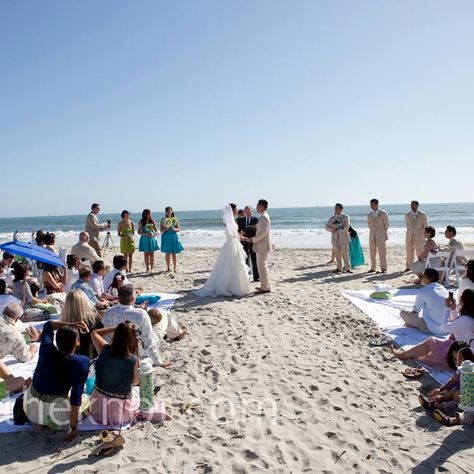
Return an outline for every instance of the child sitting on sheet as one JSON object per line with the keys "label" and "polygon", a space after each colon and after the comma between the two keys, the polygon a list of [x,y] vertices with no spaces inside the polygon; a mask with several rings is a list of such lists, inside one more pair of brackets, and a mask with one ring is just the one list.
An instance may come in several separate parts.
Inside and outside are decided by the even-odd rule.
{"label": "child sitting on sheet", "polygon": [[456,341],[450,347],[447,357],[447,363],[454,372],[453,376],[444,384],[440,387],[430,391],[427,396],[419,395],[418,399],[422,407],[427,411],[432,412],[438,409],[445,413],[455,413],[458,408],[460,389],[460,375],[457,368],[463,361],[467,360],[474,361],[474,355],[466,342]]}
{"label": "child sitting on sheet", "polygon": [[181,340],[187,333],[187,329],[184,325],[180,327],[175,319],[171,316],[170,311],[154,309],[147,310],[154,330],[160,342],[164,342],[165,340],[169,343]]}

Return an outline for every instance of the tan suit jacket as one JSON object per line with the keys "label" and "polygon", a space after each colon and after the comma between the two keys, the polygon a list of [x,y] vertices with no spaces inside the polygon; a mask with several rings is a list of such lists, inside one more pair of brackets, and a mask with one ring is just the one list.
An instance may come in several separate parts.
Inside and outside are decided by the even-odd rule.
{"label": "tan suit jacket", "polygon": [[389,224],[388,215],[384,210],[379,209],[376,217],[373,212],[369,213],[367,217],[368,226],[370,231],[369,238],[371,240],[375,239],[377,241],[383,238],[385,241],[388,240],[388,232]]}
{"label": "tan suit jacket", "polygon": [[85,242],[77,242],[72,248],[70,253],[81,259],[89,260],[93,264],[96,260],[100,260],[100,256],[97,253],[95,249]]}
{"label": "tan suit jacket", "polygon": [[107,223],[100,224],[96,215],[91,212],[86,218],[85,225],[85,230],[89,235],[89,239],[91,243],[95,242],[99,243],[99,235],[100,231],[107,229],[108,227]]}
{"label": "tan suit jacket", "polygon": [[256,235],[252,238],[253,248],[254,253],[267,253],[273,251],[273,246],[270,239],[270,234],[271,224],[270,217],[266,211],[261,215],[261,216],[256,226]]}
{"label": "tan suit jacket", "polygon": [[410,210],[405,216],[405,224],[407,231],[406,236],[407,242],[412,242],[412,238],[424,240],[424,230],[427,226],[427,218],[426,214],[418,210],[414,218],[413,214]]}
{"label": "tan suit jacket", "polygon": [[[350,224],[349,216],[342,213],[339,216],[335,215],[330,218],[327,223],[325,227],[327,231],[331,232],[331,241],[333,246],[348,245],[350,241],[350,237],[348,231]],[[337,228],[336,232],[332,231]],[[339,221],[339,224],[336,222]]]}

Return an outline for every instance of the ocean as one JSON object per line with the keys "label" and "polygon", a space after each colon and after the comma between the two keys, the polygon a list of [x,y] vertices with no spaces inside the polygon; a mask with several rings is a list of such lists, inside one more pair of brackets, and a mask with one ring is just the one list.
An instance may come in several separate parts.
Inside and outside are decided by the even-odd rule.
{"label": "ocean", "polygon": [[[272,239],[278,248],[330,248],[330,234],[323,229],[328,219],[333,213],[333,207],[305,207],[303,208],[277,208],[269,210],[272,221]],[[57,246],[68,248],[76,242],[78,234],[83,228],[85,215],[26,217],[18,218],[0,218],[0,242],[12,240],[13,232],[18,231],[22,240],[29,241],[34,230],[43,229],[56,233]],[[212,210],[208,211],[191,211],[175,212],[181,223],[181,239],[185,247],[220,247],[225,239],[222,220],[222,210]],[[449,204],[427,204],[419,208],[427,213],[429,222],[438,232],[435,239],[440,245],[446,243],[443,233],[446,225],[453,225],[457,228],[459,240],[467,244],[474,244],[474,203],[451,203]],[[388,205],[383,207],[389,214],[390,224],[388,245],[404,245],[404,214],[409,210],[407,205]],[[344,212],[350,216],[352,226],[358,231],[363,246],[367,246],[368,232],[366,217],[369,210],[368,206],[346,206]],[[120,219],[120,214],[108,214],[104,212],[98,216],[102,223],[108,218],[112,220],[113,239],[116,246],[119,247],[119,238],[116,233],[116,227]],[[133,213],[131,217],[136,225],[141,216]],[[161,220],[161,215],[155,214],[156,221]]]}

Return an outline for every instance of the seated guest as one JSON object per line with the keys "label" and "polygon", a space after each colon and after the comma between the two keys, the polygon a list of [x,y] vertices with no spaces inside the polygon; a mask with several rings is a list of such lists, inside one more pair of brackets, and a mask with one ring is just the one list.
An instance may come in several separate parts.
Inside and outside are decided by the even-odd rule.
{"label": "seated guest", "polygon": [[91,303],[95,308],[99,310],[105,309],[109,306],[107,302],[100,302],[96,297],[89,284],[92,278],[92,271],[87,267],[81,267],[79,271],[79,278],[73,284],[71,288],[73,290],[79,290],[83,291]]}
{"label": "seated guest", "polygon": [[430,337],[426,341],[406,350],[398,350],[391,348],[393,355],[401,360],[416,359],[420,362],[424,363],[438,370],[450,370],[446,363],[446,359],[449,349],[454,341],[462,341],[469,345],[474,337],[474,290],[468,289],[462,294],[461,301],[461,308],[459,312],[455,309],[456,305],[454,299],[448,297],[445,301],[445,311],[443,328],[444,332],[451,334],[451,337],[447,339],[441,339],[434,337]]}
{"label": "seated guest", "polygon": [[126,277],[126,273],[127,259],[122,255],[115,255],[113,258],[113,267],[103,278],[103,284],[105,292],[110,293],[110,289],[112,285],[112,281],[117,273],[121,272],[125,277],[124,283],[129,285],[129,281]]}
{"label": "seated guest", "polygon": [[97,316],[97,312],[83,291],[76,289],[67,294],[64,307],[61,314],[61,321],[73,324],[81,322],[85,323],[89,331],[79,333],[80,341],[80,345],[74,353],[86,356],[90,359],[96,358],[97,354],[91,340],[91,331],[103,328],[102,320]]}
{"label": "seated guest", "polygon": [[126,279],[125,275],[120,272],[116,273],[113,279],[111,286],[110,286],[108,291],[109,291],[111,297],[115,299],[115,300],[118,299],[118,289],[125,284],[125,279]]}
{"label": "seated guest", "polygon": [[32,292],[30,286],[27,281],[28,275],[28,267],[26,264],[17,262],[15,265],[13,270],[14,278],[12,286],[12,295],[19,299],[21,303],[25,310],[29,308],[32,304],[44,303],[48,302],[44,299],[40,299],[35,297]]}
{"label": "seated guest", "polygon": [[[120,323],[115,327],[109,327],[92,332],[92,341],[99,356],[96,362],[95,369],[96,377],[94,390],[91,396],[89,411],[96,422],[106,425],[111,425],[127,423],[133,420],[140,405],[140,393],[136,386],[139,382],[138,368],[140,364],[138,356],[138,339],[135,324],[126,321]],[[113,335],[111,344],[107,343],[102,336]]]}
{"label": "seated guest", "polygon": [[[19,330],[16,323],[23,314],[23,309],[18,305],[14,303],[9,303],[5,308],[0,319],[0,360],[10,354],[19,362],[26,362],[32,358],[37,351],[36,345],[28,345],[23,335]],[[39,338],[39,334],[33,326],[27,327],[27,335],[31,342],[36,342]]]}
{"label": "seated guest", "polygon": [[175,319],[170,313],[170,311],[155,309],[148,310],[148,315],[150,318],[154,331],[157,336],[160,343],[165,341],[169,343],[177,341],[181,339],[187,334],[187,330],[185,326],[180,327]]}
{"label": "seated guest", "polygon": [[474,355],[468,345],[461,341],[455,341],[450,347],[447,357],[447,363],[454,373],[452,377],[443,385],[430,391],[427,396],[421,395],[418,398],[421,406],[427,411],[432,412],[437,409],[441,410],[445,413],[452,413],[457,411],[458,405],[456,400],[459,396],[460,390],[460,374],[457,368],[463,361],[468,360],[474,362]]}
{"label": "seated guest", "polygon": [[63,283],[64,277],[58,266],[48,264],[44,264],[42,277],[43,281],[43,284],[47,294],[50,295],[54,293],[64,293]]}
{"label": "seated guest", "polygon": [[426,266],[426,262],[430,253],[435,254],[438,250],[438,246],[433,239],[436,233],[435,229],[431,226],[429,226],[424,228],[424,234],[425,240],[424,244],[423,251],[418,257],[418,261],[414,262],[410,265],[410,270],[418,276],[417,284],[421,283],[421,276],[424,271]]}
{"label": "seated guest", "polygon": [[32,239],[31,243],[35,244],[41,247],[44,247],[45,243],[44,244],[44,239],[47,233],[48,232],[42,229],[41,229],[37,231],[36,232],[36,233],[33,232],[31,237]]}
{"label": "seated guest", "polygon": [[171,362],[167,361],[162,361],[159,354],[159,342],[153,330],[149,316],[143,308],[135,308],[133,305],[135,301],[135,290],[132,284],[128,284],[120,287],[118,291],[119,304],[107,310],[104,316],[103,321],[104,327],[115,327],[120,323],[126,321],[130,321],[135,324],[141,333],[141,339],[146,356],[150,357],[155,365],[159,365],[166,368],[171,366]]}
{"label": "seated guest", "polygon": [[466,264],[466,271],[465,275],[461,281],[458,290],[457,299],[458,297],[458,303],[460,303],[461,297],[463,293],[466,289],[474,289],[474,260],[469,260]]}
{"label": "seated guest", "polygon": [[66,282],[64,286],[64,291],[69,292],[73,283],[79,278],[79,269],[81,265],[81,260],[76,255],[68,254],[66,260]]}
{"label": "seated guest", "polygon": [[414,307],[412,311],[401,310],[400,315],[405,322],[405,326],[416,328],[425,333],[442,335],[446,334],[444,326],[444,303],[449,293],[443,286],[438,283],[439,277],[438,271],[434,269],[429,268],[424,271],[421,281],[424,286],[417,294]]}
{"label": "seated guest", "polygon": [[92,263],[96,261],[101,259],[101,258],[93,247],[89,245],[89,234],[86,232],[79,232],[79,242],[75,244],[72,248],[70,253],[78,257],[83,261],[88,259]]}
{"label": "seated guest", "polygon": [[47,232],[44,237],[44,247],[52,252],[57,256],[59,256],[59,252],[57,248],[56,249],[56,244],[55,240],[56,238],[55,234],[51,232]]}
{"label": "seated guest", "polygon": [[[83,322],[73,324],[56,321],[47,321],[44,326],[42,335],[38,362],[33,375],[32,383],[25,393],[23,406],[27,417],[32,423],[49,427],[54,430],[63,430],[71,427],[70,439],[76,436],[83,391],[89,370],[89,358],[74,353],[80,342],[78,329],[87,332],[87,327]],[[57,348],[54,342],[54,332],[57,328],[56,339]]]}
{"label": "seated guest", "polygon": [[8,392],[12,393],[20,391],[31,384],[31,378],[25,379],[22,377],[15,377],[11,372],[7,366],[0,359],[0,380],[3,380],[5,384],[5,388]]}
{"label": "seated guest", "polygon": [[[449,252],[448,267],[450,267],[453,258],[456,250],[463,250],[464,248],[463,244],[455,238],[457,234],[456,227],[448,225],[445,231],[445,236],[449,241],[448,246],[445,246],[439,249],[442,251],[446,251]],[[465,263],[461,257],[458,262],[461,265]]]}
{"label": "seated guest", "polygon": [[0,314],[2,314],[5,307],[10,303],[14,303],[19,305],[22,303],[19,299],[12,295],[7,293],[7,288],[6,281],[2,279],[0,279]]}
{"label": "seated guest", "polygon": [[116,297],[104,291],[103,278],[106,272],[106,268],[105,264],[102,260],[98,260],[93,263],[92,268],[93,271],[92,278],[89,284],[93,291],[99,301],[107,300],[110,301],[116,301]]}
{"label": "seated guest", "polygon": [[6,282],[9,289],[12,285],[14,276],[13,275],[13,270],[12,265],[14,261],[14,255],[7,252],[3,252],[3,256],[1,262],[4,268],[2,277]]}

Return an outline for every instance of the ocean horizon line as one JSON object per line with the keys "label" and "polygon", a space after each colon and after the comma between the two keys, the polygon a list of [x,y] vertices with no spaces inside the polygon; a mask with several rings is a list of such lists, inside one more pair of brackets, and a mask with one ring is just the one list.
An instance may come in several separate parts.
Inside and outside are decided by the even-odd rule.
{"label": "ocean horizon line", "polygon": [[[31,215],[9,216],[0,216],[0,220],[8,219],[8,220],[36,218],[50,218],[54,217],[63,218],[72,217],[72,218],[84,216],[84,217],[91,211],[87,209],[84,213],[74,214],[63,214]],[[335,203],[331,204],[317,204],[310,206],[270,207],[270,210],[312,209],[320,209],[333,208]],[[438,205],[470,205],[474,204],[474,201],[468,202],[470,201],[462,202],[455,201],[451,202],[420,202],[420,209],[422,209],[424,205]],[[219,212],[223,208],[218,208],[214,209],[205,209],[173,210],[177,214],[181,213],[200,212],[206,213],[209,212]],[[411,200],[407,202],[397,203],[384,203],[380,208],[388,207],[406,205],[408,209]],[[369,207],[369,202],[361,204],[343,204],[345,208],[366,206]],[[106,211],[102,210],[101,214],[105,216],[114,214],[119,214],[124,210],[122,209],[119,211]],[[141,211],[132,211],[130,212],[140,215]],[[153,212],[158,213],[158,211],[151,211]]]}

